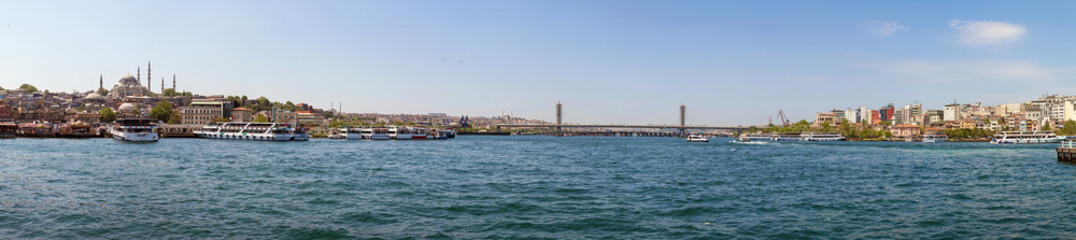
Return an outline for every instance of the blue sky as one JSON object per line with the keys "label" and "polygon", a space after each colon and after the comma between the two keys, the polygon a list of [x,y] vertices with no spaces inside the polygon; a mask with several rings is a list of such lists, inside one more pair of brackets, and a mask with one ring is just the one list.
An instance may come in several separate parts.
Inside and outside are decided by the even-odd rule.
{"label": "blue sky", "polygon": [[152,61],[155,90],[161,78],[177,74],[179,89],[205,94],[262,96],[328,107],[330,102],[343,102],[345,112],[418,113],[443,112],[453,115],[493,116],[509,111],[520,117],[553,120],[555,102],[564,102],[566,123],[676,123],[679,103],[688,106],[688,124],[722,125],[763,124],[780,109],[795,120],[813,118],[815,112],[838,108],[919,102],[932,109],[953,101],[989,104],[1020,102],[1049,93],[1073,94],[1076,89],[1076,16],[1076,1],[286,1],[0,1],[0,86],[11,88],[25,82],[53,91],[94,90],[102,73],[108,85]]}

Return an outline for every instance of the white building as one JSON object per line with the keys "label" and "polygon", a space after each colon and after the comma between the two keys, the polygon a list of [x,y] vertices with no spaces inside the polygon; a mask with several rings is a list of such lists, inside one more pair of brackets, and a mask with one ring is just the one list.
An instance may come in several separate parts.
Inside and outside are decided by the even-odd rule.
{"label": "white building", "polygon": [[857,123],[859,122],[858,119],[859,116],[855,109],[848,108],[845,112],[845,119],[852,123]]}
{"label": "white building", "polygon": [[954,104],[948,104],[944,106],[943,115],[943,119],[941,120],[948,122],[953,122],[961,120],[960,116],[961,110],[961,105],[956,103],[952,103]]}
{"label": "white building", "polygon": [[873,117],[872,114],[872,110],[864,106],[860,106],[858,110],[859,116],[859,122],[869,124],[873,122],[874,115]]}

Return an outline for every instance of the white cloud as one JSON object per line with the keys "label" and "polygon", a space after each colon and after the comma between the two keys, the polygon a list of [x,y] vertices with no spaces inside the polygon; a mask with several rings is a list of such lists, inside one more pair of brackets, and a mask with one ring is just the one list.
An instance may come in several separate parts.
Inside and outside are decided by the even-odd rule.
{"label": "white cloud", "polygon": [[968,21],[955,19],[950,21],[949,27],[957,31],[956,39],[958,43],[966,46],[975,47],[997,46],[1012,43],[1021,40],[1027,32],[1026,26],[1003,22],[989,21]]}
{"label": "white cloud", "polygon": [[1021,60],[991,61],[909,61],[879,65],[878,68],[883,71],[897,74],[904,78],[936,82],[988,81],[1046,82],[1055,80],[1065,71],[1064,69],[1042,66],[1038,62]]}
{"label": "white cloud", "polygon": [[872,21],[861,24],[862,26],[867,28],[869,33],[877,37],[889,37],[894,35],[898,31],[905,30],[909,30],[909,28],[905,26],[901,25],[899,21]]}

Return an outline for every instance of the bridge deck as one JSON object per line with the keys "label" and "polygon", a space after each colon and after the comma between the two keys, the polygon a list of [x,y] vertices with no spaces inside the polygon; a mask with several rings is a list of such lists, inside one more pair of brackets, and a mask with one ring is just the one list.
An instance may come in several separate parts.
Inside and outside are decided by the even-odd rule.
{"label": "bridge deck", "polygon": [[729,130],[746,130],[748,127],[707,126],[691,125],[682,126],[676,125],[632,125],[610,124],[564,124],[560,125],[554,124],[501,124],[496,127],[514,128],[518,127],[541,128],[554,128],[558,127],[563,128],[643,128],[666,129],[706,129]]}

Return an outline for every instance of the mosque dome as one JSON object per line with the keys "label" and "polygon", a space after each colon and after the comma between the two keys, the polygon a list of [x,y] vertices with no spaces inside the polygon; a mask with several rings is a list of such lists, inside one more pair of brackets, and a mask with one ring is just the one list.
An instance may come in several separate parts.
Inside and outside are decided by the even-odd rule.
{"label": "mosque dome", "polygon": [[100,100],[104,98],[100,95],[96,93],[90,93],[84,98],[87,99],[96,100]]}
{"label": "mosque dome", "polygon": [[124,103],[118,108],[120,111],[127,112],[132,111],[137,109],[137,108],[134,104],[128,103]]}
{"label": "mosque dome", "polygon": [[120,79],[120,83],[124,85],[138,85],[138,79],[133,76],[129,74],[127,74]]}

